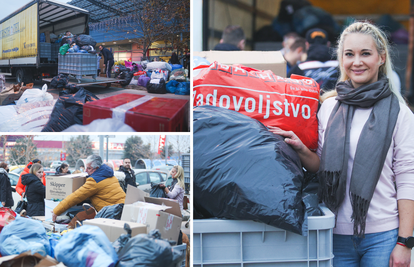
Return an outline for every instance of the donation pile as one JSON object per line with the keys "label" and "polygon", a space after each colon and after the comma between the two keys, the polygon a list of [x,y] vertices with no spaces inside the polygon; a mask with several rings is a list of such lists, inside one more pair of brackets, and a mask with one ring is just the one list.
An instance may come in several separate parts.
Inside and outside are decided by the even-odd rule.
{"label": "donation pile", "polygon": [[160,94],[171,93],[179,95],[190,95],[190,85],[187,70],[184,69],[182,65],[176,64],[171,64],[164,62],[141,62],[141,64],[133,64],[128,61],[119,61],[115,63],[114,69],[118,78],[127,80],[124,82],[120,82],[121,85],[133,84],[146,87],[148,92]]}
{"label": "donation pile", "polygon": [[[254,220],[298,234],[307,235],[307,216],[318,216],[323,214],[318,206],[317,189],[317,176],[303,169],[298,154],[284,141],[284,137],[274,134],[268,130],[267,125],[294,132],[310,150],[316,151],[318,144],[318,133],[317,112],[319,101],[319,85],[312,79],[300,76],[282,77],[286,72],[286,63],[281,55],[268,54],[264,52],[225,52],[205,51],[194,58],[193,114],[194,138],[194,158],[199,159],[194,162],[194,206],[196,219],[214,218],[241,220]],[[216,62],[221,59],[228,64]],[[245,62],[242,65],[235,62]]]}
{"label": "donation pile", "polygon": [[[160,266],[173,267],[182,266],[186,253],[186,244],[178,244],[182,219],[179,204],[171,200],[146,197],[146,193],[129,185],[124,204],[104,207],[95,217],[79,221],[83,216],[84,212],[82,206],[72,208],[57,218],[56,222],[51,221],[51,212],[62,200],[82,186],[86,178],[83,174],[61,176],[48,176],[46,184],[45,216],[27,217],[15,213],[8,208],[0,208],[0,264],[7,266],[66,266],[70,267],[89,266],[115,266],[119,267],[134,266]],[[73,217],[79,222],[74,225],[66,223]]]}

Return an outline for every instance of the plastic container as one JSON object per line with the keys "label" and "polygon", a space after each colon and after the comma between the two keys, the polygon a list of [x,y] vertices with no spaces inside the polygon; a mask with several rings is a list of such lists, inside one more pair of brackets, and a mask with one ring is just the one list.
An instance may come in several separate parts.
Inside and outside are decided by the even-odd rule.
{"label": "plastic container", "polygon": [[207,219],[205,220],[194,220],[193,225],[193,267],[204,266],[227,266],[236,267],[240,266],[247,267],[258,266],[262,267],[277,266],[308,266],[328,267],[333,266],[333,230],[335,222],[334,214],[330,210],[323,206],[320,207],[326,216],[314,217],[308,217],[308,236],[303,236],[261,223],[252,221]]}
{"label": "plastic container", "polygon": [[[186,252],[187,244],[184,243],[184,244],[171,247],[173,248],[173,250],[177,251],[177,250],[182,252],[186,256]],[[184,259],[181,263],[177,264],[177,266],[175,267],[185,267],[186,258],[185,256]]]}
{"label": "plastic container", "polygon": [[80,84],[82,76],[87,75],[91,75],[95,82],[97,74],[97,56],[89,53],[68,53],[64,55],[58,54],[58,73],[69,74],[75,76]]}
{"label": "plastic container", "polygon": [[190,154],[183,154],[182,157],[182,165],[184,173],[185,183],[190,183]]}
{"label": "plastic container", "polygon": [[52,61],[51,47],[51,43],[47,43],[41,42],[39,44],[39,54],[40,60],[47,63]]}
{"label": "plastic container", "polygon": [[59,43],[52,43],[51,46],[51,55],[52,61],[56,63],[58,62],[58,58],[60,45]]}

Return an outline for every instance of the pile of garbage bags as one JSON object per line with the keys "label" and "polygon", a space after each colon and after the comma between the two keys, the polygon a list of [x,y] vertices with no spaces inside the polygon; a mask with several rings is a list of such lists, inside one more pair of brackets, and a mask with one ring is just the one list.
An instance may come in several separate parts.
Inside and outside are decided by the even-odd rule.
{"label": "pile of garbage bags", "polygon": [[124,86],[131,84],[142,86],[147,88],[147,91],[151,93],[156,93],[160,94],[171,93],[179,95],[190,95],[190,84],[187,70],[184,69],[182,65],[176,64],[171,64],[164,62],[152,62],[142,61],[141,64],[133,64],[128,61],[119,61],[115,63],[114,69],[118,79],[125,79],[125,81],[119,83]]}
{"label": "pile of garbage bags", "polygon": [[[73,230],[60,233],[47,232],[41,222],[33,219],[22,217],[7,208],[0,208],[0,215],[7,214],[13,218],[7,221],[1,220],[2,229],[0,233],[0,253],[2,257],[11,256],[1,262],[10,266],[35,266],[39,262],[48,262],[49,264],[40,266],[55,266],[60,262],[69,267],[90,266],[113,266],[122,267],[143,266],[154,267],[159,266],[174,267],[183,262],[186,254],[174,248],[169,241],[162,239],[158,230],[153,230],[148,234],[141,234],[131,237],[131,229],[126,222],[124,226],[125,234],[120,235],[118,239],[111,243],[105,233],[97,226],[84,225]],[[119,207],[110,206],[106,211],[119,210]],[[27,265],[32,261],[33,265]],[[10,210],[8,212],[1,209]]]}

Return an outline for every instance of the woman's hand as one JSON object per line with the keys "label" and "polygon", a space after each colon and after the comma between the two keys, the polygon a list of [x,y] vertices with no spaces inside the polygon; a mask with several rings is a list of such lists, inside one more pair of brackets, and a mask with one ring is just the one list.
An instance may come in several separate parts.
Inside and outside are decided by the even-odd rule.
{"label": "woman's hand", "polygon": [[269,130],[273,133],[285,137],[284,141],[292,147],[298,154],[302,164],[305,169],[313,173],[315,173],[318,171],[320,162],[319,157],[313,152],[307,148],[294,132],[290,131],[285,131],[277,127],[268,126]]}
{"label": "woman's hand", "polygon": [[270,131],[275,134],[281,135],[281,136],[285,137],[284,141],[288,144],[292,146],[292,148],[298,152],[302,151],[305,147],[306,148],[302,141],[301,141],[293,131],[285,131],[277,127],[269,126],[268,125],[269,131]]}
{"label": "woman's hand", "polygon": [[393,250],[390,256],[389,266],[392,267],[410,267],[411,255],[411,249],[408,248],[397,244]]}
{"label": "woman's hand", "polygon": [[5,202],[1,202],[2,206],[5,207]]}

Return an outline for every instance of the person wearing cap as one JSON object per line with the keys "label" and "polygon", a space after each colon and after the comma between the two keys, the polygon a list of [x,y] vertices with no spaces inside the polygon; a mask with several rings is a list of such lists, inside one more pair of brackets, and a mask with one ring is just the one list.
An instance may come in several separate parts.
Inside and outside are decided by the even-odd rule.
{"label": "person wearing cap", "polygon": [[220,51],[239,51],[244,50],[245,44],[245,35],[243,30],[240,26],[236,25],[228,25],[224,30],[222,34],[222,38],[220,41],[220,43],[215,46],[213,50]]}
{"label": "person wearing cap", "polygon": [[[22,184],[21,180],[22,176],[29,173],[30,171],[31,166],[35,163],[37,163],[41,164],[41,161],[38,159],[34,159],[34,160],[28,163],[20,175],[16,186],[16,192],[23,197],[26,195],[24,195],[26,188],[26,186]],[[42,181],[43,185],[46,185],[45,175],[44,171],[43,174]]]}
{"label": "person wearing cap", "polygon": [[314,28],[307,31],[306,38],[308,48],[307,53],[307,60],[291,68],[290,72],[288,73],[288,77],[295,74],[311,78],[315,80],[319,84],[321,91],[321,96],[324,92],[334,90],[339,76],[339,68],[338,61],[333,59],[333,57],[330,51],[330,43],[328,40],[328,34],[324,29]]}

